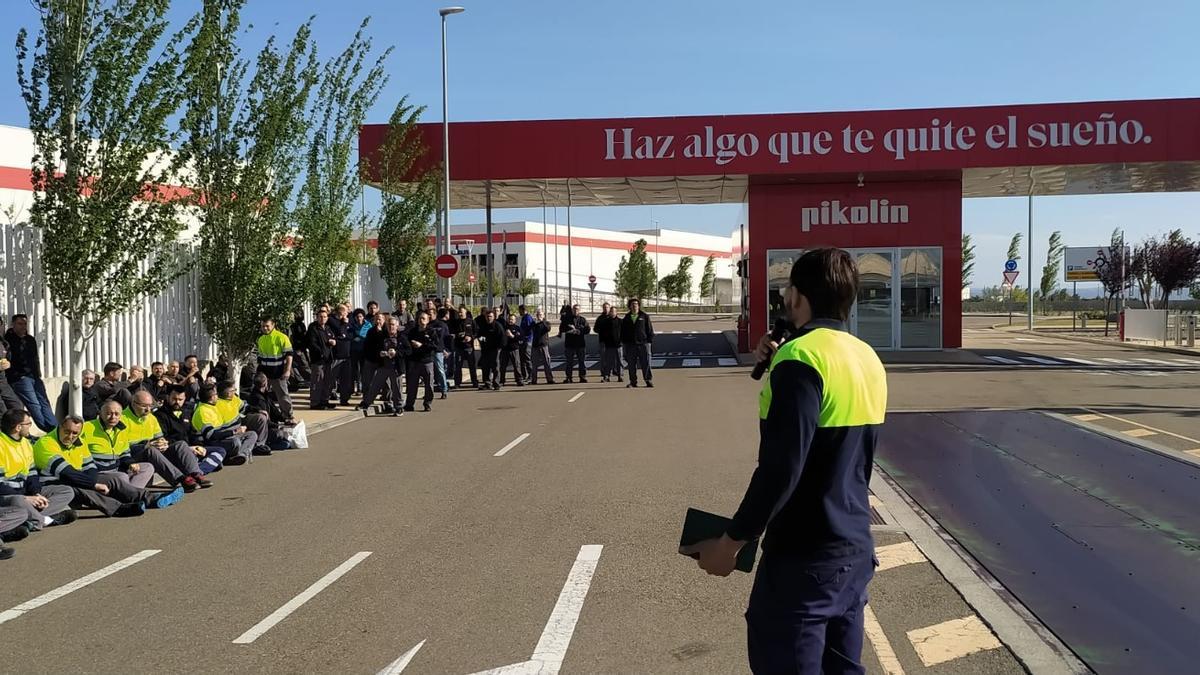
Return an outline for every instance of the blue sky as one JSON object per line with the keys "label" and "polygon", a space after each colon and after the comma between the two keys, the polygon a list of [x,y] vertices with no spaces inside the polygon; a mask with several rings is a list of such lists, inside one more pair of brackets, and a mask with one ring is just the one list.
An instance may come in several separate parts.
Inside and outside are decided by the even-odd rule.
{"label": "blue sky", "polygon": [[[608,0],[601,2],[534,0],[462,0],[469,11],[450,18],[451,120],[470,120],[788,112],[1197,96],[1200,92],[1195,27],[1200,24],[1200,3],[1181,1],[1131,3],[1127,1],[1057,2],[1014,0],[1003,3],[859,1],[853,2]],[[343,48],[363,16],[371,15],[377,44],[394,44],[389,84],[377,105],[373,121],[383,121],[400,95],[430,107],[427,119],[440,120],[440,44],[438,2],[423,0],[250,0],[244,18],[255,27],[245,39],[251,52],[271,30],[287,34],[310,15],[316,15],[315,36],[325,56]],[[1114,227],[1124,227],[1133,240],[1181,226],[1190,237],[1200,236],[1200,195],[1190,193],[1042,198],[1035,201],[1035,262],[1040,270],[1049,231],[1060,229],[1068,246],[1103,244]],[[1027,226],[1024,198],[965,200],[964,227],[979,245],[975,286],[998,284],[1009,237]],[[657,207],[652,214],[662,227],[726,234],[739,222],[740,205],[713,207]],[[15,59],[11,47],[0,49],[0,123],[24,126],[27,118],[15,81]],[[579,209],[573,223],[619,229],[650,228],[650,208]],[[11,45],[18,25],[33,26],[38,18],[27,0],[3,0],[6,21],[0,37]],[[200,0],[175,0],[173,12],[181,21],[198,8]],[[541,219],[539,211],[498,213],[497,219]],[[453,213],[452,222],[479,222],[479,212]]]}

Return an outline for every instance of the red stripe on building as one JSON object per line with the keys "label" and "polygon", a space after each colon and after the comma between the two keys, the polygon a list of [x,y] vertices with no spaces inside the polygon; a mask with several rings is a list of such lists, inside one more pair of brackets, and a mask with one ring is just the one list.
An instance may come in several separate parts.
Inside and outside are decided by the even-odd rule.
{"label": "red stripe on building", "polygon": [[[509,243],[524,243],[567,246],[569,240],[564,236],[545,235],[534,232],[513,232],[506,235],[499,233],[492,233],[493,248],[502,247],[505,241]],[[656,246],[647,239],[646,253],[656,253],[706,257],[711,255],[717,258],[731,258],[730,252],[668,245]],[[635,243],[592,238],[572,237],[570,241],[571,245],[614,250],[631,251]],[[451,244],[469,242],[486,246],[487,238],[486,232],[476,234],[451,234]],[[370,248],[378,248],[378,239],[367,240]],[[427,241],[432,246],[435,242],[435,237],[430,236]]]}
{"label": "red stripe on building", "polygon": [[[0,166],[0,189],[9,189],[33,192],[34,188],[32,173],[29,168],[6,167]],[[174,201],[192,196],[195,192],[187,187],[171,185],[147,185],[142,198],[156,197],[166,201]],[[83,187],[83,194],[91,193],[88,187]]]}

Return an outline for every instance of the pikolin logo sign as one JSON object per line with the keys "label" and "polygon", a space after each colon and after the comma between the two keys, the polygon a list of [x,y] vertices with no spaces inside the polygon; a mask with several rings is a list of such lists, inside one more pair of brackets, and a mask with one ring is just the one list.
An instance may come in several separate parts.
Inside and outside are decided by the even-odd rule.
{"label": "pikolin logo sign", "polygon": [[871,199],[866,205],[843,205],[840,200],[823,200],[818,207],[801,207],[801,223],[803,232],[810,232],[813,225],[849,225],[872,224],[905,224],[909,222],[909,209],[907,205],[893,204],[887,199]]}

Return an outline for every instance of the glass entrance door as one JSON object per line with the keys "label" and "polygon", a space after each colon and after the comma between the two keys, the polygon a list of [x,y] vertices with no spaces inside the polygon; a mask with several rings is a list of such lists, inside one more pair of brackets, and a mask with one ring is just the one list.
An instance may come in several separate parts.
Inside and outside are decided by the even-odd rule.
{"label": "glass entrance door", "polygon": [[892,249],[852,251],[859,271],[859,284],[857,300],[851,311],[851,331],[861,339],[876,349],[893,349],[895,345],[893,295],[894,253]]}

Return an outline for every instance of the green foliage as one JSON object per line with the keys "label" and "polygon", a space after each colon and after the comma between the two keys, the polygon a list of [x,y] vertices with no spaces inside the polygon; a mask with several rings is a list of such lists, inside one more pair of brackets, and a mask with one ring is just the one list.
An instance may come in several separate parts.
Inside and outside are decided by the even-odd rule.
{"label": "green foliage", "polygon": [[1040,292],[1039,297],[1043,300],[1050,299],[1058,284],[1058,276],[1060,272],[1064,248],[1062,242],[1061,232],[1055,231],[1050,236],[1048,244],[1047,263],[1043,268],[1039,288]]}
{"label": "green foliage", "polygon": [[1016,232],[1010,241],[1007,253],[1007,258],[1011,260],[1015,260],[1019,261],[1021,259],[1020,248],[1023,238],[1023,234],[1020,232]]}
{"label": "green foliage", "polygon": [[113,315],[129,309],[142,297],[156,295],[187,268],[188,259],[176,241],[185,226],[180,206],[165,186],[178,183],[182,157],[170,151],[179,136],[170,123],[183,101],[178,79],[181,57],[169,39],[164,46],[169,0],[118,0],[77,3],[34,0],[43,20],[32,48],[25,28],[17,35],[18,83],[28,110],[33,137],[32,180],[41,189],[34,192],[29,220],[42,234],[41,265],[56,309],[72,323],[84,343]]}
{"label": "green foliage", "polygon": [[[393,300],[416,298],[435,285],[434,255],[427,239],[432,233],[432,220],[440,203],[439,190],[440,183],[436,170],[428,171],[411,182],[414,165],[422,150],[414,127],[424,109],[409,106],[406,97],[397,104],[389,121],[388,134],[377,156],[376,174],[379,178],[383,192],[378,228],[378,251],[381,274],[388,285],[389,293]],[[485,275],[477,274],[481,282]]]}
{"label": "green foliage", "polygon": [[1189,287],[1200,277],[1200,243],[1194,242],[1183,235],[1181,230],[1175,229],[1166,236],[1152,239],[1147,242],[1146,265],[1149,274],[1158,286],[1159,294],[1158,309],[1167,309],[1171,294]]}
{"label": "green foliage", "polygon": [[962,234],[962,265],[961,288],[968,288],[972,282],[975,260],[975,247],[972,243],[971,235],[967,234]]}
{"label": "green foliage", "polygon": [[387,80],[383,64],[392,49],[385,50],[368,69],[367,60],[373,43],[364,34],[370,19],[363,21],[348,47],[324,67],[316,97],[314,120],[310,130],[304,182],[299,191],[299,201],[294,215],[298,266],[304,277],[297,282],[303,286],[308,300],[315,305],[327,301],[338,301],[347,298],[361,254],[352,240],[355,231],[366,233],[367,214],[354,212],[362,187],[356,152],[359,129]]}
{"label": "green foliage", "polygon": [[716,303],[715,282],[715,255],[709,255],[707,259],[701,275],[699,292],[702,299],[712,299]]}
{"label": "green foliage", "polygon": [[245,0],[205,0],[202,11],[187,25],[193,37],[186,54],[182,82],[189,95],[182,124],[186,133],[185,152],[190,156],[198,189],[193,204],[200,217],[201,316],[208,333],[236,362],[251,350],[258,334],[257,318],[261,316],[286,317],[306,297],[300,248],[290,246],[297,179],[305,163],[308,101],[319,80],[315,46],[311,39],[311,20],[302,25],[284,49],[271,37],[255,58],[253,76],[235,41]]}
{"label": "green foliage", "polygon": [[647,240],[639,239],[635,243],[628,256],[623,256],[618,266],[615,276],[615,288],[618,295],[625,299],[635,298],[644,299],[651,296],[654,292],[656,285],[656,271],[653,263],[646,254]]}
{"label": "green foliage", "polygon": [[690,256],[681,258],[676,270],[662,278],[658,283],[660,294],[668,299],[674,298],[682,304],[683,297],[690,295],[692,285],[691,268],[693,260]]}
{"label": "green foliage", "polygon": [[538,280],[530,277],[523,277],[514,283],[514,289],[517,295],[524,299],[537,293],[539,289]]}

